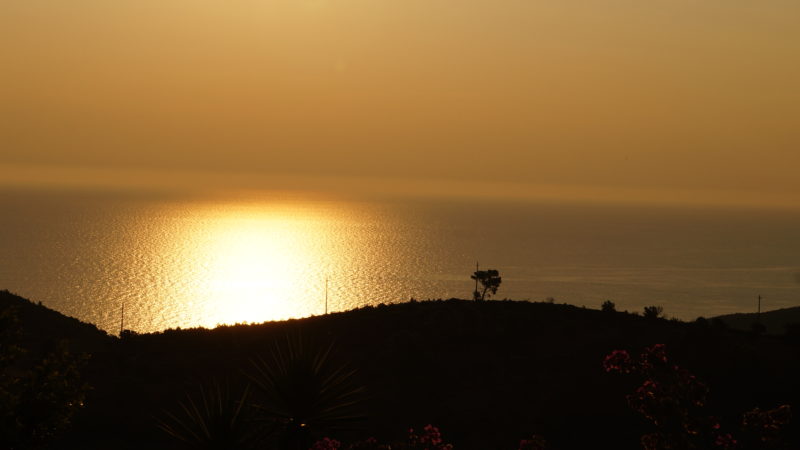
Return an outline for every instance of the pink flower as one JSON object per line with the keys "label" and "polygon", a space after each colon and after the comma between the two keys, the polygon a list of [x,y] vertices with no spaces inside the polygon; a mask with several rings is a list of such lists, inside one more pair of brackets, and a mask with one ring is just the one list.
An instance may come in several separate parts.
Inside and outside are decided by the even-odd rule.
{"label": "pink flower", "polygon": [[603,365],[606,372],[610,372],[631,373],[633,366],[631,358],[628,352],[624,350],[614,350],[611,354],[607,355],[603,361]]}
{"label": "pink flower", "polygon": [[664,344],[656,344],[650,347],[646,347],[640,357],[640,364],[642,369],[647,370],[653,369],[655,364],[663,365],[667,362],[666,347]]}
{"label": "pink flower", "polygon": [[449,444],[444,444],[442,438],[441,434],[438,428],[430,424],[429,424],[424,427],[421,435],[416,435],[413,428],[409,428],[409,445],[413,448],[418,448],[428,450],[451,450],[452,446]]}
{"label": "pink flower", "polygon": [[717,447],[727,450],[736,448],[737,444],[737,440],[733,438],[731,434],[727,433],[725,434],[721,434],[716,437],[714,444]]}
{"label": "pink flower", "polygon": [[519,446],[519,450],[545,450],[547,446],[545,440],[541,436],[537,435],[533,435],[530,439],[524,439],[520,441]]}
{"label": "pink flower", "polygon": [[342,444],[339,441],[326,437],[321,440],[314,443],[310,450],[338,450]]}

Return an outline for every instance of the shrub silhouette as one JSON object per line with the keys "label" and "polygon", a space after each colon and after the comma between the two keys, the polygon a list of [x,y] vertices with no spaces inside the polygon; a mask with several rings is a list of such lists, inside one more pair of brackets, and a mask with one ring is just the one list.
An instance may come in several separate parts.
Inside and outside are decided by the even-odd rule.
{"label": "shrub silhouette", "polygon": [[643,317],[650,319],[656,319],[662,316],[663,311],[663,307],[659,306],[648,306],[644,308],[644,312]]}
{"label": "shrub silhouette", "polygon": [[13,449],[38,448],[69,427],[75,414],[83,407],[88,385],[83,382],[82,371],[88,358],[84,355],[75,355],[68,351],[66,342],[62,340],[51,344],[41,355],[28,356],[28,350],[19,345],[21,331],[15,311],[11,308],[0,311],[0,447]]}
{"label": "shrub silhouette", "polygon": [[520,450],[544,450],[548,449],[546,440],[541,436],[537,435],[533,435],[530,439],[524,439],[520,441],[518,448]]}
{"label": "shrub silhouette", "polygon": [[615,302],[614,304],[611,300],[607,300],[602,303],[601,307],[601,311],[609,313],[616,312]]}
{"label": "shrub silhouette", "polygon": [[230,395],[230,389],[227,385],[223,390],[218,383],[214,382],[211,387],[201,386],[196,397],[188,395],[186,401],[179,403],[180,410],[178,414],[166,413],[167,420],[157,420],[159,428],[174,438],[182,442],[185,447],[190,449],[217,450],[241,450],[253,448],[258,435],[252,427],[247,406],[249,398],[249,388],[245,388],[241,395],[235,398]]}
{"label": "shrub silhouette", "polygon": [[318,439],[328,434],[351,429],[364,417],[361,411],[363,389],[353,382],[354,371],[332,362],[332,344],[321,349],[305,345],[300,338],[288,339],[274,345],[268,358],[255,358],[251,371],[246,375],[251,384],[237,397],[231,397],[229,388],[222,389],[216,382],[210,387],[201,387],[197,396],[188,395],[186,401],[180,403],[180,413],[167,413],[167,419],[157,421],[161,429],[191,449],[234,449],[267,448],[293,450],[306,450]]}
{"label": "shrub silhouette", "polygon": [[[337,450],[341,449],[356,450],[453,450],[453,445],[445,442],[438,427],[428,424],[418,431],[413,428],[409,428],[406,442],[381,443],[373,437],[344,446],[340,441],[326,437],[317,441],[311,446],[310,450]],[[522,446],[520,448],[527,450],[544,450],[544,447],[536,447]],[[523,439],[522,443],[529,441]]]}
{"label": "shrub silhouette", "polygon": [[355,371],[334,362],[332,358],[332,344],[322,350],[305,345],[301,338],[287,339],[284,343],[274,345],[270,357],[266,359],[258,358],[253,363],[253,369],[248,375],[255,389],[254,408],[262,426],[269,431],[269,439],[274,447],[289,449],[308,449],[315,440],[327,434],[354,428],[364,416],[361,410],[364,389],[354,382]]}
{"label": "shrub silhouette", "polygon": [[644,378],[643,383],[632,393],[627,396],[629,406],[648,420],[655,427],[655,431],[641,436],[641,444],[645,450],[697,449],[712,448],[727,450],[737,448],[744,449],[781,448],[780,433],[791,417],[790,408],[787,404],[773,410],[763,411],[757,408],[744,414],[742,433],[746,439],[738,440],[730,433],[724,431],[718,419],[705,413],[704,409],[708,392],[707,386],[686,370],[670,362],[664,344],[657,344],[645,349],[637,359],[624,350],[615,350],[604,358],[603,365],[606,372],[638,375]]}

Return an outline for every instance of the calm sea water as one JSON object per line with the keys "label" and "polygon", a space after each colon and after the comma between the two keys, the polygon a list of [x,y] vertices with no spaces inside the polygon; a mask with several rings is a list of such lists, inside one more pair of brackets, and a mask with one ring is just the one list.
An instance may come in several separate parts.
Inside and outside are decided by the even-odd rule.
{"label": "calm sea water", "polygon": [[478,259],[483,268],[498,268],[504,280],[496,297],[536,301],[554,298],[556,302],[598,308],[604,299],[612,299],[620,310],[641,311],[645,305],[663,305],[666,315],[686,319],[755,309],[757,295],[763,295],[765,310],[800,305],[800,214],[776,212],[490,202],[486,201],[345,201],[272,194],[249,198],[211,199],[9,190],[0,191],[0,287],[115,333],[119,330],[122,304],[125,308],[125,327],[143,332],[173,328],[283,319],[324,313],[327,281],[328,310],[339,311],[364,305],[432,298],[470,297],[475,284],[469,279]]}

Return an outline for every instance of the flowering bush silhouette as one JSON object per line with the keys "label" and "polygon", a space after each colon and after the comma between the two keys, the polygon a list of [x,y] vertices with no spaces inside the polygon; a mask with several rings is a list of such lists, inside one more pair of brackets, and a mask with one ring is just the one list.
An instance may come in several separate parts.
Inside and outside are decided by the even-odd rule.
{"label": "flowering bush silhouette", "polygon": [[453,445],[444,443],[440,432],[438,428],[429,424],[424,427],[421,434],[416,434],[413,428],[409,428],[408,447],[412,449],[429,450],[451,450]]}
{"label": "flowering bush silhouette", "polygon": [[348,450],[391,450],[393,447],[387,444],[381,444],[373,437],[368,438],[368,439],[354,443],[348,446]]}
{"label": "flowering bush silhouette", "polygon": [[[369,438],[365,441],[357,442],[346,447],[347,450],[386,450],[399,449],[432,450],[453,450],[453,445],[444,442],[440,430],[435,426],[428,424],[418,433],[412,427],[408,431],[408,436],[406,444],[400,443],[392,445],[379,443],[375,438]],[[317,442],[308,450],[338,450],[343,448],[340,442],[327,437]]]}
{"label": "flowering bush silhouette", "polygon": [[788,404],[773,410],[763,412],[757,408],[745,414],[743,421],[743,431],[757,434],[758,438],[740,442],[730,433],[724,432],[718,418],[704,414],[703,410],[708,392],[707,386],[686,370],[669,362],[664,344],[657,344],[646,348],[636,359],[624,350],[615,350],[604,358],[603,365],[605,371],[626,374],[636,374],[644,377],[644,382],[626,399],[631,408],[644,416],[655,426],[657,431],[641,436],[641,443],[646,450],[689,449],[704,449],[708,448],[728,450],[734,449],[763,448],[766,443],[772,448],[781,448],[779,436],[782,427],[789,422],[790,410]]}
{"label": "flowering bush silhouette", "polygon": [[529,439],[524,439],[520,441],[519,446],[519,450],[546,450],[547,446],[546,442],[543,437],[538,435],[534,435]]}
{"label": "flowering bush silhouette", "polygon": [[645,449],[651,450],[673,448],[703,448],[703,441],[715,441],[721,434],[718,426],[711,417],[703,417],[700,408],[704,406],[707,394],[707,387],[687,371],[675,365],[669,364],[664,345],[658,344],[645,349],[638,358],[633,358],[624,350],[614,351],[605,358],[603,363],[606,372],[632,373],[644,376],[645,380],[633,393],[626,397],[631,408],[641,414],[655,425],[657,432],[643,436],[641,441]]}
{"label": "flowering bush silhouette", "polygon": [[341,447],[341,443],[339,441],[326,437],[321,440],[314,443],[310,450],[337,450]]}
{"label": "flowering bush silhouette", "polygon": [[751,442],[752,447],[760,446],[764,448],[781,448],[783,444],[781,437],[781,432],[784,426],[788,424],[791,418],[791,408],[787,405],[783,405],[775,409],[763,411],[758,407],[748,412],[743,415],[742,426],[744,432],[749,435],[745,437],[756,442]]}

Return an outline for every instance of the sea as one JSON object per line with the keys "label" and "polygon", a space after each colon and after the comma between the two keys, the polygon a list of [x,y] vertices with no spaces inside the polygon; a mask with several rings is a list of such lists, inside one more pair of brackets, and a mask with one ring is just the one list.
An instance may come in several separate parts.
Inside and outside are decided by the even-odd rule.
{"label": "sea", "polygon": [[688,320],[737,312],[755,312],[760,295],[763,311],[800,305],[800,211],[698,207],[623,205],[487,199],[410,198],[362,199],[284,191],[226,195],[204,195],[6,188],[0,190],[0,287],[115,334],[123,327],[138,332],[155,332],[172,328],[213,327],[220,324],[253,323],[326,314],[365,306],[434,299],[471,298],[476,284],[470,277],[477,269],[497,269],[503,280],[496,294],[487,299],[563,303],[597,309],[608,299],[621,311],[640,312],[647,306],[662,306],[666,317]]}

